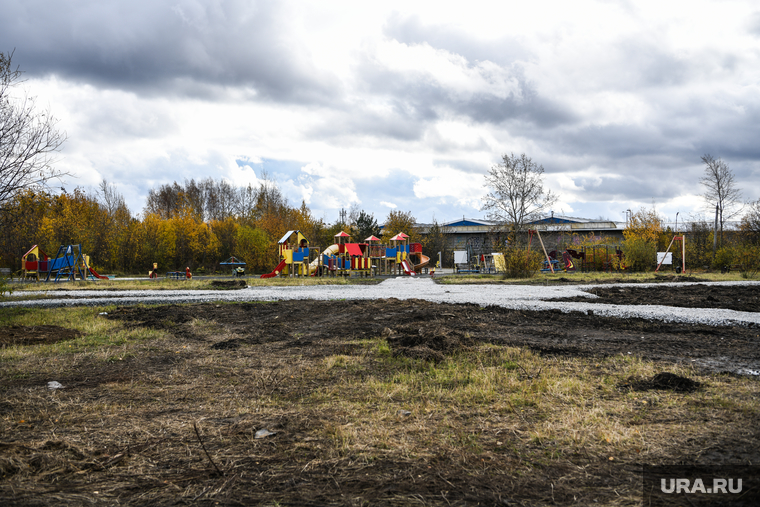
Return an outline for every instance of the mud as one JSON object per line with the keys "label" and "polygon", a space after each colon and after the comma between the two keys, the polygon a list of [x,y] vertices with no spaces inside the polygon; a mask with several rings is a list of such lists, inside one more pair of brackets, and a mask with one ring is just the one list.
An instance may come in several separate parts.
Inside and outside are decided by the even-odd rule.
{"label": "mud", "polygon": [[702,388],[702,383],[668,372],[661,372],[648,379],[640,379],[632,378],[619,387],[623,389],[629,388],[634,391],[667,390],[684,393],[690,393]]}
{"label": "mud", "polygon": [[58,326],[48,325],[43,325],[39,326],[10,326],[0,328],[0,347],[16,345],[30,345],[49,344],[74,339],[81,335],[78,331]]}
{"label": "mud", "polygon": [[556,301],[570,301],[624,305],[660,305],[676,307],[726,309],[747,312],[760,312],[760,285],[732,285],[728,286],[697,284],[674,287],[670,286],[638,287],[634,286],[622,287],[596,287],[587,291],[599,297],[594,299],[580,297],[556,299]]}
{"label": "mud", "polygon": [[760,330],[750,327],[714,327],[705,325],[662,322],[654,320],[613,318],[578,312],[565,313],[558,311],[524,311],[473,305],[440,304],[419,300],[386,299],[374,301],[286,301],[265,303],[177,305],[152,307],[121,307],[106,317],[125,321],[131,326],[145,326],[169,330],[176,336],[191,340],[195,338],[192,323],[194,319],[213,320],[235,337],[212,344],[214,349],[233,349],[242,344],[277,343],[278,347],[299,349],[309,355],[332,355],[340,347],[338,337],[356,339],[386,336],[394,354],[435,360],[477,343],[487,343],[528,347],[544,355],[602,357],[620,354],[673,363],[691,363],[705,370],[735,372],[760,369]]}

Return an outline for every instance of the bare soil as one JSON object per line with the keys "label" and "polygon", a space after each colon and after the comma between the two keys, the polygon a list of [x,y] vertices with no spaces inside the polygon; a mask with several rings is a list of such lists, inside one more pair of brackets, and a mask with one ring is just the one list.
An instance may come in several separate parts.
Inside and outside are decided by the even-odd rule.
{"label": "bare soil", "polygon": [[696,284],[677,287],[669,286],[641,287],[632,286],[622,287],[596,287],[588,292],[599,297],[592,299],[581,297],[556,299],[558,301],[572,301],[624,305],[660,305],[676,307],[726,309],[747,312],[760,312],[760,285],[732,285],[728,286]]}
{"label": "bare soil", "polygon": [[[55,379],[65,386],[60,392],[38,392],[52,377],[31,370],[21,377],[0,373],[2,432],[0,439],[0,504],[9,505],[542,505],[637,505],[626,498],[639,491],[641,460],[636,454],[613,461],[606,456],[580,451],[565,454],[552,443],[518,437],[529,432],[531,421],[520,415],[521,432],[481,437],[494,450],[455,454],[434,449],[422,455],[335,453],[321,436],[325,428],[349,424],[340,408],[318,412],[302,401],[322,385],[343,383],[348,375],[388,376],[379,363],[373,369],[311,378],[297,369],[331,356],[361,354],[360,340],[385,336],[394,356],[438,362],[450,355],[465,352],[484,343],[526,347],[546,357],[604,357],[629,354],[660,363],[664,371],[675,363],[696,363],[694,371],[734,371],[735,365],[760,364],[759,329],[747,327],[721,328],[550,311],[530,312],[472,305],[437,304],[424,301],[387,299],[375,301],[289,301],[262,303],[175,305],[118,308],[103,317],[124,323],[127,327],[161,329],[173,336],[172,346],[147,346],[145,354],[82,359],[75,367],[60,369]],[[646,462],[753,463],[760,462],[760,430],[756,424],[725,421],[709,442],[689,440],[650,452]],[[738,299],[757,302],[757,288],[720,290],[711,286],[646,289],[650,304],[747,309]],[[292,400],[292,410],[276,414],[232,416],[210,412],[211,398],[248,399],[270,395]],[[53,326],[15,327],[0,330],[0,346],[70,340],[78,333]],[[703,383],[665,372],[648,379],[632,378],[618,386],[620,390],[691,393],[703,388]],[[637,288],[595,290],[601,301],[633,304],[644,297]],[[462,424],[477,433],[483,418],[500,419],[500,414],[461,414]],[[667,412],[651,411],[629,424],[667,424]],[[181,374],[215,380],[190,389],[171,380]],[[179,344],[193,345],[196,363],[191,367]],[[256,440],[254,432],[265,428],[276,434]],[[95,404],[104,407],[99,415],[81,411]],[[244,362],[246,369],[233,369],[226,361]],[[399,406],[399,428],[404,427],[405,414]],[[199,327],[198,321],[214,323],[214,329]],[[206,354],[209,360],[197,367],[197,357]],[[176,420],[187,421],[180,432]]]}
{"label": "bare soil", "polygon": [[54,325],[26,326],[14,325],[0,328],[0,346],[50,344],[73,339],[81,335],[78,331]]}

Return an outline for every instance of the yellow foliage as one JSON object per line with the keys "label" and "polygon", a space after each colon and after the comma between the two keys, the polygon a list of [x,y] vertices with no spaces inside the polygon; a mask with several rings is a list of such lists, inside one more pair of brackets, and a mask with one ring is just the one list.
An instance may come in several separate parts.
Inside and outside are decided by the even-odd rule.
{"label": "yellow foliage", "polygon": [[657,242],[660,236],[663,231],[661,219],[654,208],[649,209],[642,208],[633,213],[623,234],[626,240],[640,239],[649,242]]}

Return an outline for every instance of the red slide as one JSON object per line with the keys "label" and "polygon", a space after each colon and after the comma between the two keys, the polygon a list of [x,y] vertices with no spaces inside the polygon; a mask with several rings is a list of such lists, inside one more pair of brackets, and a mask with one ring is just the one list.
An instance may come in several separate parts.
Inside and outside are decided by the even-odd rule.
{"label": "red slide", "polygon": [[261,279],[270,278],[277,276],[282,270],[286,265],[286,261],[282,260],[273,271],[273,272],[266,274],[261,275],[260,277]]}
{"label": "red slide", "polygon": [[413,267],[412,267],[408,261],[409,260],[403,260],[401,264],[403,269],[405,273],[406,274],[410,276],[415,276],[416,274]]}
{"label": "red slide", "polygon": [[94,269],[90,268],[88,268],[90,273],[96,278],[101,279],[108,280],[108,277],[99,275]]}

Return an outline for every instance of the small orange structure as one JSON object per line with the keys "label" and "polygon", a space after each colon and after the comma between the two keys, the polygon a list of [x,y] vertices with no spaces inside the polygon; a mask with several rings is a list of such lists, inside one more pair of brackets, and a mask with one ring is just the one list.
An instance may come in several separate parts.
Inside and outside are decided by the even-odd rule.
{"label": "small orange structure", "polygon": [[189,267],[186,267],[186,277],[187,279],[191,279],[192,278],[192,274]]}

